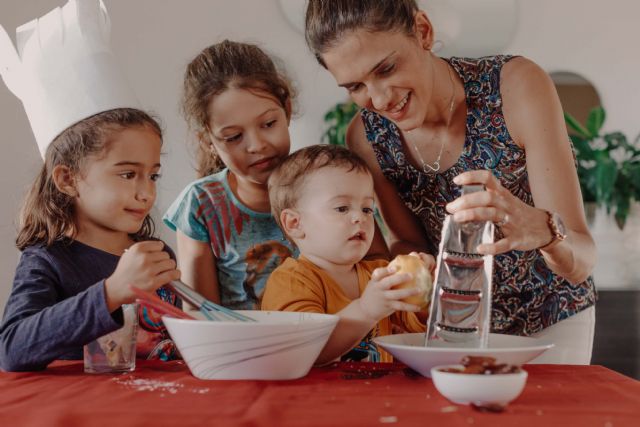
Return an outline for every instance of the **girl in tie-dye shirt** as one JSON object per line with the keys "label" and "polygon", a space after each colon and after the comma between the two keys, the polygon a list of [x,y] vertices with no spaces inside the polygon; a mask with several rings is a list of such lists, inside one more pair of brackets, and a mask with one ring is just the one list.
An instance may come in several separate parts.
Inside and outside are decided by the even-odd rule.
{"label": "girl in tie-dye shirt", "polygon": [[291,245],[283,236],[271,214],[266,181],[272,171],[289,152],[290,142],[288,127],[291,114],[292,92],[288,83],[269,56],[256,46],[226,40],[205,49],[188,65],[184,82],[183,111],[198,140],[198,179],[186,188],[165,214],[164,222],[177,233],[179,266],[183,280],[209,299],[235,309],[258,309],[266,279],[271,271],[295,252]]}

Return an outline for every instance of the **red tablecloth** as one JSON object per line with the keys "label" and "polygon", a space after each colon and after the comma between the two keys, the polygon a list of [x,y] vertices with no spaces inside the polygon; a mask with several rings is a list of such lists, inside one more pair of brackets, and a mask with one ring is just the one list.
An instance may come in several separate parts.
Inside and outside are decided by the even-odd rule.
{"label": "red tablecloth", "polygon": [[116,376],[83,374],[82,362],[56,362],[46,371],[38,373],[0,373],[0,426],[106,426],[113,427],[136,426],[382,426],[543,426],[588,426],[611,427],[640,425],[640,382],[599,366],[538,365],[524,366],[530,376],[523,394],[501,413],[481,413],[469,407],[451,404],[435,390],[432,382],[399,364],[362,364],[344,363],[325,368],[315,368],[304,378],[292,381],[205,381],[194,378],[182,362],[140,362],[135,372]]}

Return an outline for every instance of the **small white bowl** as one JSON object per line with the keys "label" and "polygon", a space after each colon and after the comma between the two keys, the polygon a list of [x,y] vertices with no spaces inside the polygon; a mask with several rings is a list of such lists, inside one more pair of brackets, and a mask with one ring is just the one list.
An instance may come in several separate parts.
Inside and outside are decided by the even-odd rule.
{"label": "small white bowl", "polygon": [[503,407],[518,397],[523,390],[528,376],[527,372],[521,369],[519,372],[502,374],[469,374],[450,372],[443,372],[442,369],[453,368],[463,369],[463,365],[442,365],[431,368],[431,377],[437,390],[453,403],[464,404],[472,404],[480,406],[486,406],[497,405]]}
{"label": "small white bowl", "polygon": [[250,380],[282,380],[299,378],[306,375],[317,358],[337,323],[339,316],[324,314],[292,312],[264,311],[237,311],[258,320],[254,322],[220,321],[178,319],[165,316],[163,319],[168,331],[193,375],[201,379]]}

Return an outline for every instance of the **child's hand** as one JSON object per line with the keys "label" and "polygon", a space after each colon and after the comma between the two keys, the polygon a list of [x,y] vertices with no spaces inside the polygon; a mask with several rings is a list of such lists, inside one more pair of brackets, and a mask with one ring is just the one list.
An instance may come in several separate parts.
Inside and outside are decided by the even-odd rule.
{"label": "child's hand", "polygon": [[108,309],[112,312],[123,304],[133,302],[136,298],[128,286],[132,285],[146,291],[154,291],[161,286],[169,282],[180,278],[180,273],[176,268],[176,263],[164,249],[164,243],[160,241],[146,241],[134,244],[123,254],[113,274],[105,280],[105,291]]}
{"label": "child's hand", "polygon": [[424,253],[425,252],[411,252],[410,255],[415,255],[419,256],[426,265],[426,266],[431,274],[432,278],[435,278],[436,261],[434,257],[432,255]]}
{"label": "child's hand", "polygon": [[383,267],[373,271],[371,279],[358,301],[363,312],[369,319],[376,322],[396,311],[407,311],[416,312],[420,310],[419,306],[406,303],[401,300],[407,297],[420,294],[420,290],[416,288],[406,289],[391,289],[394,287],[410,279],[412,275],[405,273],[396,273],[394,267]]}

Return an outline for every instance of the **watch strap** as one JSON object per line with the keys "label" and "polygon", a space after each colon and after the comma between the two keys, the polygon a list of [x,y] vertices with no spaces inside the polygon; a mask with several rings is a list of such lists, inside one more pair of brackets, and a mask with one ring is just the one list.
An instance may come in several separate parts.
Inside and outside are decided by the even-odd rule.
{"label": "watch strap", "polygon": [[555,246],[566,238],[566,235],[562,233],[559,227],[554,218],[554,214],[546,209],[547,219],[547,224],[552,236],[551,240],[546,244],[538,248],[541,250],[546,250],[550,249]]}

